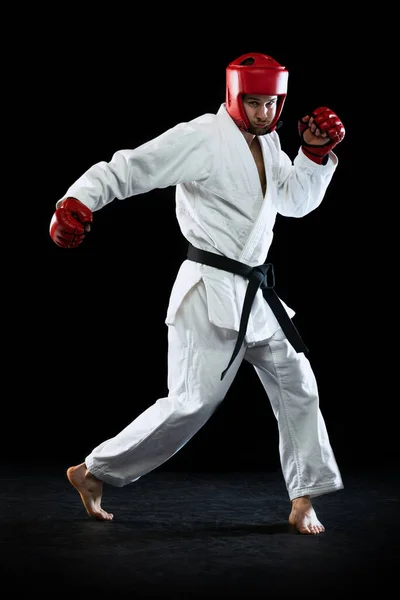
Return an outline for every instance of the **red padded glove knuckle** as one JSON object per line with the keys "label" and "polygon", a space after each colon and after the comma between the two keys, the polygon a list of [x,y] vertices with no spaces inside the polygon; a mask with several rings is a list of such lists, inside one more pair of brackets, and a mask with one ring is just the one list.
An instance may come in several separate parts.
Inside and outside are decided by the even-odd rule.
{"label": "red padded glove knuckle", "polygon": [[50,235],[53,241],[59,246],[63,248],[69,248],[76,247],[81,244],[85,237],[85,225],[92,223],[93,219],[92,211],[80,201],[74,198],[67,198],[62,202],[60,206],[55,212],[51,220],[50,227]]}
{"label": "red padded glove knuckle", "polygon": [[318,164],[323,164],[328,154],[337,144],[343,140],[345,133],[345,129],[342,122],[334,112],[327,107],[319,107],[310,113],[314,123],[321,132],[327,134],[327,143],[322,145],[315,145],[310,143],[306,143],[304,139],[304,132],[308,126],[308,123],[304,123],[303,120],[299,120],[298,125],[299,132],[302,142],[302,148],[305,155]]}
{"label": "red padded glove knuckle", "polygon": [[341,141],[345,134],[345,130],[343,124],[336,114],[333,111],[326,107],[321,107],[313,112],[314,122],[322,132],[326,132],[331,140],[337,143]]}
{"label": "red padded glove knuckle", "polygon": [[91,210],[85,205],[80,201],[74,198],[67,198],[61,203],[60,209],[64,209],[72,214],[77,218],[79,222],[84,223],[92,223],[93,219],[93,215]]}

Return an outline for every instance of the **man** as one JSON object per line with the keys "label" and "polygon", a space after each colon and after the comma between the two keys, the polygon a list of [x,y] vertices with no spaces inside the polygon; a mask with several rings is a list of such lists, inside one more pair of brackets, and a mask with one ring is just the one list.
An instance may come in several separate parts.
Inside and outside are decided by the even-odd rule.
{"label": "man", "polygon": [[265,390],[278,423],[280,461],[291,505],[289,521],[301,534],[319,534],[325,530],[313,509],[311,498],[344,488],[320,409],[316,380],[306,355],[307,349],[291,320],[294,313],[275,293],[273,265],[266,262],[276,216],[303,217],[319,206],[338,164],[333,148],[343,139],[345,130],[337,114],[323,106],[299,121],[300,149],[293,163],[281,149],[277,127],[286,97],[288,71],[270,56],[258,53],[241,55],[228,65],[226,71],[226,98],[216,114],[205,114],[187,123],[181,123],[135,149],[115,152],[110,162],[99,162],[86,171],[57,203],[50,225],[50,236],[61,248],[73,248],[82,243],[93,222],[93,213],[115,199],[126,199],[155,189],[176,186],[176,214],[180,228],[189,245],[187,259],[183,261],[172,289],[166,317],[168,328],[168,396],[159,399],[112,439],[105,440],[92,451],[82,464],[68,468],[67,476],[80,495],[87,514],[101,520],[110,520],[114,517],[101,507],[103,483],[121,487],[133,482],[165,462],[184,446],[207,421],[225,397],[243,359],[252,364]]}

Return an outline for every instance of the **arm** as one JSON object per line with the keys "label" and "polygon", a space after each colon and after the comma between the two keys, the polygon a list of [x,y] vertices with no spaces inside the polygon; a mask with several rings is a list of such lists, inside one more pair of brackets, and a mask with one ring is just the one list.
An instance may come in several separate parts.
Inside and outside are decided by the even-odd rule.
{"label": "arm", "polygon": [[134,149],[123,150],[117,151],[109,162],[102,161],[93,165],[69,187],[65,194],[57,203],[57,209],[66,197],[76,197],[93,211],[98,210],[115,199],[125,199],[132,196],[145,193],[154,189],[172,186],[184,181],[204,180],[209,174],[212,166],[211,160],[204,160],[204,156],[210,157],[211,153],[203,148],[211,143],[207,127],[197,126],[191,123],[182,123],[167,131],[156,138]]}
{"label": "arm", "polygon": [[115,153],[110,162],[100,162],[95,164],[71,185],[63,197],[58,200],[50,225],[50,236],[57,245],[64,248],[77,247],[82,243],[93,221],[93,213],[115,199],[123,199],[155,189],[175,185],[184,181],[198,181],[208,178],[212,168],[211,152],[209,148],[212,143],[211,129],[199,119],[178,125],[152,140],[132,150],[122,150]]}
{"label": "arm", "polygon": [[299,121],[299,132],[302,144],[298,154],[292,164],[288,156],[281,151],[280,158],[278,202],[277,210],[282,216],[302,217],[318,207],[324,198],[326,191],[338,164],[337,156],[331,151],[344,138],[345,131],[342,123],[334,113],[324,106]]}

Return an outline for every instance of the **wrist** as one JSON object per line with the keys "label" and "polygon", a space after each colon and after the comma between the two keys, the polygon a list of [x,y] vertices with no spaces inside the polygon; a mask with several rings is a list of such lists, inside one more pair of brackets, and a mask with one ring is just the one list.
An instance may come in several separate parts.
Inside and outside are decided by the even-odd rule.
{"label": "wrist", "polygon": [[328,161],[328,152],[323,154],[319,154],[318,152],[313,152],[310,146],[308,146],[302,145],[301,148],[304,154],[311,160],[317,164],[321,165],[325,165]]}

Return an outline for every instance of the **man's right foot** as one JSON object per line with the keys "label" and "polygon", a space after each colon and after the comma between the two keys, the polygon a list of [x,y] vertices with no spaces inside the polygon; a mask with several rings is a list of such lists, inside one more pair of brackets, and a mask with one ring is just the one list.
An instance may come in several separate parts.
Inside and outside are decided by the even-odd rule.
{"label": "man's right foot", "polygon": [[113,519],[113,514],[108,513],[101,508],[102,491],[103,487],[103,482],[98,479],[88,471],[85,462],[79,465],[68,468],[66,473],[69,481],[79,493],[84,506],[88,515],[99,520],[104,520],[108,521]]}

